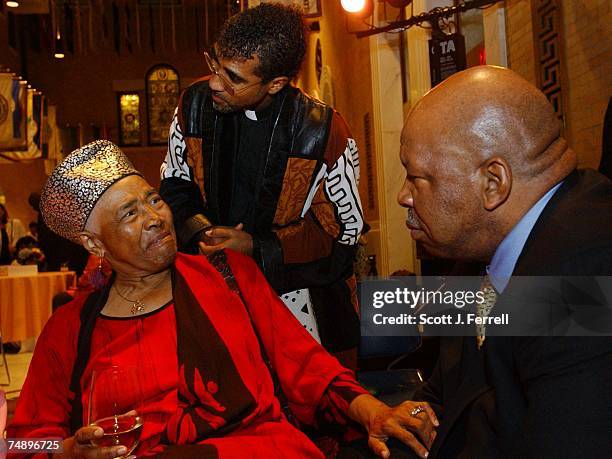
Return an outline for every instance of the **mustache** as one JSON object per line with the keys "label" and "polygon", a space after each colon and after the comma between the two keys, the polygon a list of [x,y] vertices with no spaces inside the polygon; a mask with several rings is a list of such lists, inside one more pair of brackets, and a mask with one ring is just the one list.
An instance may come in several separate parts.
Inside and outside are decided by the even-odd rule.
{"label": "mustache", "polygon": [[416,215],[413,208],[409,207],[407,210],[407,220],[406,220],[409,226],[416,229],[420,229],[421,228],[420,221]]}

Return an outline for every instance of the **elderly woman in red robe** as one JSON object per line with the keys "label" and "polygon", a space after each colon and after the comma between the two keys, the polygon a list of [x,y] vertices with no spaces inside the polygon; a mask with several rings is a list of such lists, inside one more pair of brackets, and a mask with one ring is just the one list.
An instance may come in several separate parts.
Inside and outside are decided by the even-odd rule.
{"label": "elderly woman in red robe", "polygon": [[[143,425],[139,444],[132,455],[174,458],[318,458],[324,455],[295,424],[320,428],[331,425],[362,430],[373,452],[385,458],[390,454],[384,441],[395,436],[424,458],[435,435],[436,416],[426,403],[407,402],[393,409],[371,396],[355,380],[353,375],[317,344],[283,305],[250,258],[229,250],[208,258],[177,253],[171,210],[116,146],[108,141],[96,141],[72,153],[57,167],[46,184],[40,204],[47,226],[70,240],[82,243],[89,252],[110,262],[115,274],[103,289],[76,299],[53,314],[39,339],[8,435],[15,438],[62,438],[63,452],[52,457],[87,458],[111,458],[128,454],[126,445],[93,446],[103,433],[101,426],[86,425],[92,373],[110,367],[137,367],[140,375]],[[127,383],[123,394],[129,396],[132,389]]]}

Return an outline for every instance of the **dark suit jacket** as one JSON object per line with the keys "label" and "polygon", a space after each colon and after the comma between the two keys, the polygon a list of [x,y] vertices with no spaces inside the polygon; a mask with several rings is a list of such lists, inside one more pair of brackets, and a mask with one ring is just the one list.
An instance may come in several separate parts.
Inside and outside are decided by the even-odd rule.
{"label": "dark suit jacket", "polygon": [[[478,351],[474,337],[442,337],[440,356],[432,377],[415,399],[430,401],[443,418],[430,457],[610,457],[612,453],[612,337],[488,337],[482,349]],[[612,275],[612,182],[594,171],[574,171],[551,199],[535,224],[516,265],[513,275],[585,275]]]}

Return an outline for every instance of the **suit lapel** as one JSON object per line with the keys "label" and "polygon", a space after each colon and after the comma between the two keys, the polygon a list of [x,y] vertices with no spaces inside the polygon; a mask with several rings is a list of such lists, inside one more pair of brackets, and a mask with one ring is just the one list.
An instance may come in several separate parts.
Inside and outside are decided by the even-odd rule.
{"label": "suit lapel", "polygon": [[[550,199],[535,223],[517,261],[512,276],[554,275],[556,268],[553,257],[559,256],[559,249],[558,234],[560,230],[559,226],[549,224],[550,219],[554,216],[558,208],[572,191],[576,185],[580,177],[578,171],[573,171],[565,180],[561,186]],[[547,263],[542,263],[542,260],[547,260]]]}

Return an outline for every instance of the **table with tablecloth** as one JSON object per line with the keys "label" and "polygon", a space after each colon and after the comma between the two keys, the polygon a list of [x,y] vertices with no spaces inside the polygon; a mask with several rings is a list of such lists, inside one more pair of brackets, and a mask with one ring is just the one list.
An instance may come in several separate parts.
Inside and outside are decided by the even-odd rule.
{"label": "table with tablecloth", "polygon": [[15,341],[20,341],[39,336],[46,322],[52,314],[52,299],[57,293],[64,292],[75,284],[76,278],[75,272],[70,271],[65,272],[49,272],[28,276],[0,277],[0,328],[2,332],[2,338],[4,342]]}

